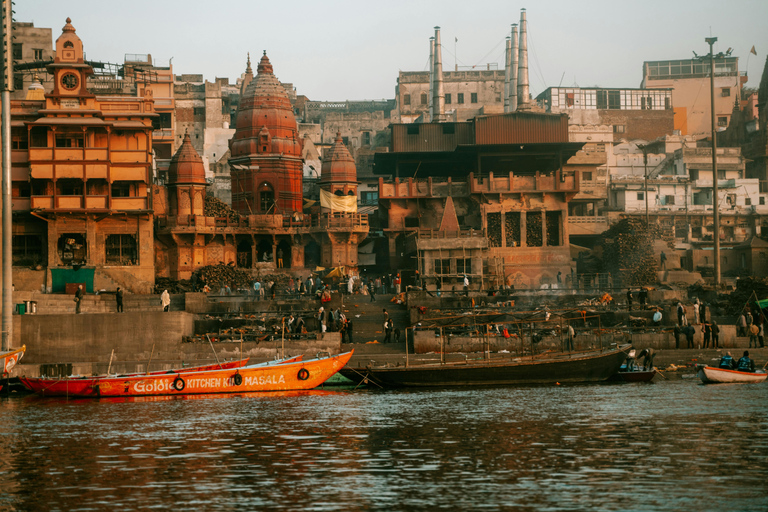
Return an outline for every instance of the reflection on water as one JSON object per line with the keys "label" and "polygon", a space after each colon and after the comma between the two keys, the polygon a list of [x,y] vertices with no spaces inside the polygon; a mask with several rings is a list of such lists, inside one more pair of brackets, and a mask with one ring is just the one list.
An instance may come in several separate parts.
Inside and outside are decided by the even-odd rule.
{"label": "reflection on water", "polygon": [[768,385],[704,386],[685,380],[645,384],[396,391],[325,391],[172,399],[67,400],[32,397],[0,399],[0,510],[138,510],[152,507],[185,510],[435,510],[513,510],[530,511],[603,510],[768,510]]}

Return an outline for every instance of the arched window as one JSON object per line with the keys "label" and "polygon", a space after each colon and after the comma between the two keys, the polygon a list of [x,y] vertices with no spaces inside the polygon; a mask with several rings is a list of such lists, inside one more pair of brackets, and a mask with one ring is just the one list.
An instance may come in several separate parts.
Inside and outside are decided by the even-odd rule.
{"label": "arched window", "polygon": [[422,105],[426,105],[428,101],[428,98],[427,93],[423,92],[421,94],[421,103]]}
{"label": "arched window", "polygon": [[260,186],[258,190],[259,198],[259,208],[262,213],[269,213],[273,210],[274,206],[274,201],[275,197],[273,188],[268,182],[263,182]]}

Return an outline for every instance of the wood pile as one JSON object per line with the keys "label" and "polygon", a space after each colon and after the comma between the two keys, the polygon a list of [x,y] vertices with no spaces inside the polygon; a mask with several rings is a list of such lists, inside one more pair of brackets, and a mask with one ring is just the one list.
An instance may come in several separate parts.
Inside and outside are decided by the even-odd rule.
{"label": "wood pile", "polygon": [[653,248],[655,239],[664,239],[669,246],[671,238],[664,236],[661,229],[655,223],[648,227],[643,220],[632,218],[626,218],[615,224],[603,234],[601,244],[603,248],[603,267],[614,275],[621,276],[623,286],[639,286],[653,284],[657,281],[657,273],[659,269],[659,259]]}
{"label": "wood pile", "polygon": [[541,212],[528,211],[526,215],[526,246],[531,247],[541,247],[543,242],[542,237],[542,216]]}
{"label": "wood pile", "polygon": [[225,285],[229,285],[233,291],[239,288],[250,288],[253,279],[248,271],[236,267],[232,265],[217,264],[219,265],[211,265],[203,267],[195,271],[200,285],[206,284],[210,287],[212,292],[216,292],[217,287]]}
{"label": "wood pile", "polygon": [[233,222],[239,222],[240,218],[240,214],[232,209],[228,204],[215,197],[206,195],[204,202],[204,215],[208,217],[229,218],[227,219]]}
{"label": "wood pile", "polygon": [[491,247],[501,247],[501,214],[497,212],[487,213],[487,235]]}
{"label": "wood pile", "polygon": [[509,247],[516,247],[520,245],[520,212],[506,212],[505,217],[505,224],[506,246]]}

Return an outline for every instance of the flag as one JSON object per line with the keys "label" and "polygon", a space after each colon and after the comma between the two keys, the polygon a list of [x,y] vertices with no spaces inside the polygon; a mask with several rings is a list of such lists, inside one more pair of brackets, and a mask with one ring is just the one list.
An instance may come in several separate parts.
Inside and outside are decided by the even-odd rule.
{"label": "flag", "polygon": [[755,55],[757,55],[757,53],[754,44],[749,52]]}

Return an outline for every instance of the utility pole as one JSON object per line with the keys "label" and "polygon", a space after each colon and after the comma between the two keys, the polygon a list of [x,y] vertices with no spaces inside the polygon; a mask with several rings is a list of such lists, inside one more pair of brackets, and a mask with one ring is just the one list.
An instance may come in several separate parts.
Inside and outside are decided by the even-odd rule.
{"label": "utility pole", "polygon": [[646,229],[649,225],[649,209],[648,186],[648,174],[647,169],[648,157],[647,153],[648,149],[647,145],[642,145],[638,144],[638,148],[643,152],[644,172],[644,189],[645,207],[645,211]]}
{"label": "utility pole", "polygon": [[11,195],[11,130],[10,93],[13,88],[12,23],[12,0],[2,0],[2,23],[0,27],[2,34],[0,45],[2,57],[0,64],[2,68],[2,80],[0,98],[2,105],[1,119],[2,159],[2,342],[0,350],[5,351],[9,350],[12,339],[13,318],[12,278],[12,220]]}
{"label": "utility pole", "polygon": [[715,100],[714,76],[715,72],[713,48],[713,44],[717,41],[717,37],[708,37],[704,39],[709,45],[711,99],[711,126],[712,148],[713,195],[714,247],[714,272],[715,286],[718,287],[721,283],[720,260],[720,219],[719,215],[717,155]]}

